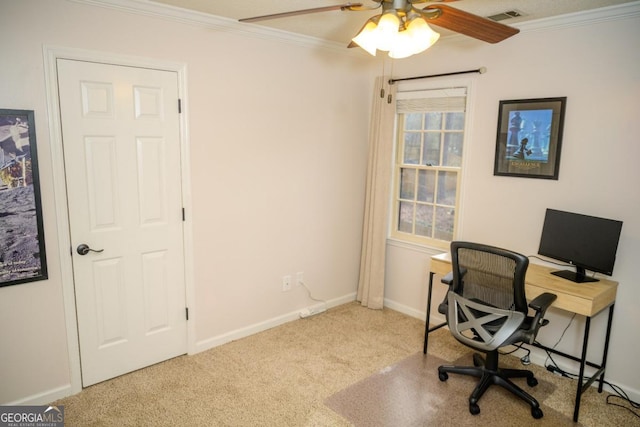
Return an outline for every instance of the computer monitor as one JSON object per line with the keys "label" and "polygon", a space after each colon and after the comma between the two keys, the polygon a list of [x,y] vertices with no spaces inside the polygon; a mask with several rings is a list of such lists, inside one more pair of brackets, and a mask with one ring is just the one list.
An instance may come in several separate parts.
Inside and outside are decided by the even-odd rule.
{"label": "computer monitor", "polygon": [[552,272],[552,274],[577,282],[590,282],[599,280],[586,275],[586,270],[600,273],[611,276],[613,271],[619,239],[623,222],[619,221],[552,209],[547,209],[542,230],[538,254],[568,263],[576,266],[576,271],[564,270]]}

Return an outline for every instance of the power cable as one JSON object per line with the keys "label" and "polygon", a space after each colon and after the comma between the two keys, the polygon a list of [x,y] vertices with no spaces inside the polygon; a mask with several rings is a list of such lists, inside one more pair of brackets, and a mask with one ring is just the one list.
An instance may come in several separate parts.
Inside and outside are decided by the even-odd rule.
{"label": "power cable", "polygon": [[[624,390],[616,385],[604,380],[603,383],[607,385],[612,390],[614,394],[609,394],[606,399],[606,404],[621,407],[628,410],[636,417],[640,418],[640,414],[632,409],[617,403],[611,402],[611,397],[621,399],[629,403],[632,407],[636,409],[640,408],[640,404],[630,399]],[[569,379],[578,380],[579,375],[567,372],[558,366],[558,365],[553,358],[549,350],[545,349],[547,356],[544,364],[550,372],[557,374]],[[561,341],[575,318],[576,314],[574,313],[558,340],[550,349],[555,349]],[[551,360],[552,364],[547,365],[547,360]],[[585,379],[589,381],[590,377]]]}
{"label": "power cable", "polygon": [[304,287],[307,292],[309,298],[314,301],[324,303],[326,308],[327,302],[326,300],[318,299],[312,296],[312,293],[303,281],[298,282]]}

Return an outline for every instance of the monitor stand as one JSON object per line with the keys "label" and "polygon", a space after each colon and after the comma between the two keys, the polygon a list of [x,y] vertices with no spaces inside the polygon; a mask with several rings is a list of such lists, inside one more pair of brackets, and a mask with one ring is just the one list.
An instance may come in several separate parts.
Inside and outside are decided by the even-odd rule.
{"label": "monitor stand", "polygon": [[551,272],[551,274],[570,280],[577,283],[596,282],[600,280],[593,278],[586,275],[585,269],[580,267],[576,267],[576,271],[575,272],[568,270],[563,270]]}

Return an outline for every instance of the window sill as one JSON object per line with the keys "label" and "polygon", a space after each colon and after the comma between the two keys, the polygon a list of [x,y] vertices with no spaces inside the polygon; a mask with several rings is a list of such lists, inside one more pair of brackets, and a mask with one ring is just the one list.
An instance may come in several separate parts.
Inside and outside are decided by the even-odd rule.
{"label": "window sill", "polygon": [[429,255],[430,256],[437,255],[447,251],[444,249],[406,241],[393,238],[389,237],[386,242],[388,246],[392,246],[417,252]]}

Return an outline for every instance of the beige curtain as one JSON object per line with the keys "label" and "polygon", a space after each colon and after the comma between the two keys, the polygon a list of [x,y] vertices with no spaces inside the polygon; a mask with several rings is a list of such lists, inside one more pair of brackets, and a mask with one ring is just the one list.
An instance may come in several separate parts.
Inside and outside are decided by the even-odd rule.
{"label": "beige curtain", "polygon": [[367,177],[362,249],[359,281],[357,299],[364,306],[374,309],[383,309],[384,291],[386,242],[388,227],[389,205],[392,174],[392,161],[394,142],[395,103],[395,85],[388,85],[388,77],[377,77],[374,91],[369,141],[369,153]]}

